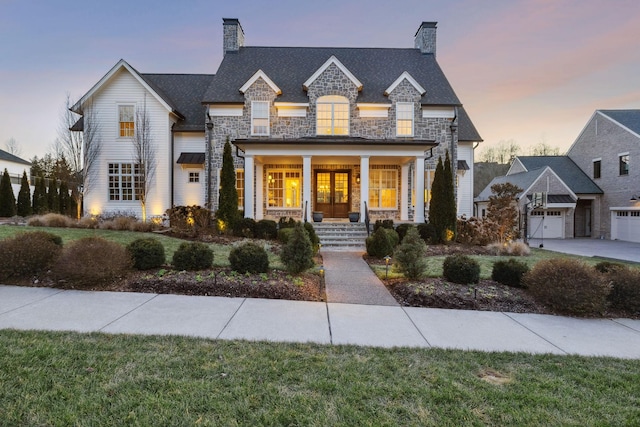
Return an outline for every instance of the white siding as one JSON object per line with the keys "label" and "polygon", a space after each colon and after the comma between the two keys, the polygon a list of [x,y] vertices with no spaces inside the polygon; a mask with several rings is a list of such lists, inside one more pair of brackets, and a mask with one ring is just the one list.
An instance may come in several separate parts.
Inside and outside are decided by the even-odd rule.
{"label": "white siding", "polygon": [[[176,163],[179,157],[181,152],[205,152],[206,146],[205,136],[204,131],[193,133],[176,133],[174,136],[174,205],[179,206],[184,206],[197,205],[204,206],[205,194],[205,172],[204,165],[181,165]],[[200,172],[200,183],[189,183],[189,172]]]}
{"label": "white siding", "polygon": [[465,172],[464,176],[461,176],[458,172],[458,190],[457,194],[458,198],[458,216],[464,215],[468,218],[473,217],[473,177],[474,173],[473,169],[474,165],[474,156],[473,143],[463,142],[458,143],[458,161],[465,160],[470,169]]}
{"label": "white siding", "polygon": [[[0,179],[4,173],[5,167],[9,174],[12,179],[12,186],[14,193],[15,198],[17,199],[20,188],[20,184],[14,184],[13,181],[16,177],[22,178],[23,172],[26,171],[28,179],[30,179],[30,166],[5,160],[0,160]],[[34,188],[32,184],[31,189],[31,193],[33,193]]]}
{"label": "white siding", "polygon": [[134,105],[138,108],[143,108],[146,99],[146,107],[149,114],[152,137],[156,147],[156,170],[154,182],[148,194],[147,213],[149,217],[163,214],[170,206],[170,140],[171,126],[170,113],[157,99],[142,86],[138,80],[122,67],[94,96],[93,103],[98,120],[99,136],[102,146],[100,157],[96,164],[95,170],[97,177],[85,195],[84,213],[95,215],[107,212],[127,211],[141,217],[141,209],[139,201],[110,201],[108,191],[108,163],[133,162],[133,148],[131,138],[119,138],[118,105]]}

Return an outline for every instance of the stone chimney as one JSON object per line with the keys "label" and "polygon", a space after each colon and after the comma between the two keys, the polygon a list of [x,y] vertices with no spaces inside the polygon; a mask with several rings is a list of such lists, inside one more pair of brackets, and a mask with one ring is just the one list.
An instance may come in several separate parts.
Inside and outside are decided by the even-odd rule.
{"label": "stone chimney", "polygon": [[244,33],[242,28],[238,19],[232,18],[223,18],[223,54],[230,52],[238,52],[239,48],[244,46]]}
{"label": "stone chimney", "polygon": [[437,22],[422,22],[422,23],[415,35],[414,47],[419,50],[424,54],[433,54],[435,57],[436,51],[436,32]]}

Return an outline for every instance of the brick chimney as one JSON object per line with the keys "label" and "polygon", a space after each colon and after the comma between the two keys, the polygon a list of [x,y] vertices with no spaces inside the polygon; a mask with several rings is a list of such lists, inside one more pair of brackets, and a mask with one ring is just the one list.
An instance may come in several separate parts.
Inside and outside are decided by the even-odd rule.
{"label": "brick chimney", "polygon": [[415,35],[414,47],[419,50],[424,54],[433,54],[435,57],[436,51],[436,32],[437,22],[422,22],[418,30]]}
{"label": "brick chimney", "polygon": [[238,19],[234,18],[223,18],[223,54],[230,52],[235,52],[239,51],[239,48],[244,46],[244,33],[242,28]]}

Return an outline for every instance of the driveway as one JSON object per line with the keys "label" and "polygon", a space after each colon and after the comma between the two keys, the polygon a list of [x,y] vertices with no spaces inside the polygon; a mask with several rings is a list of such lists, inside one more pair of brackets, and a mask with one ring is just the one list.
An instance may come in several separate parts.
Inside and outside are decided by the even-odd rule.
{"label": "driveway", "polygon": [[635,262],[640,263],[640,243],[627,242],[616,240],[607,240],[584,238],[579,238],[575,239],[530,239],[530,247],[537,248],[542,244],[544,250],[577,255]]}

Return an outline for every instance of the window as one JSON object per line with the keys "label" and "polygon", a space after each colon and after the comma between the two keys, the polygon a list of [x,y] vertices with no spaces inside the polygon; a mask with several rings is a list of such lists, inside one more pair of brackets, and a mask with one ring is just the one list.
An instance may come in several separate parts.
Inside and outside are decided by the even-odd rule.
{"label": "window", "polygon": [[369,191],[369,204],[371,209],[392,209],[397,208],[397,195],[398,191],[397,186],[398,181],[397,178],[397,170],[379,169],[370,170]]}
{"label": "window", "polygon": [[252,101],[252,135],[269,135],[269,101]]}
{"label": "window", "polygon": [[272,170],[268,172],[267,182],[268,194],[268,207],[273,208],[300,208],[301,204],[301,171],[277,170]]}
{"label": "window", "polygon": [[593,161],[593,177],[594,179],[601,178],[601,160],[598,159]]}
{"label": "window", "polygon": [[243,209],[244,207],[244,170],[242,169],[236,169],[236,187],[238,198],[238,203],[239,209]]}
{"label": "window", "polygon": [[114,201],[124,201],[139,200],[139,196],[142,183],[140,166],[129,163],[109,163],[108,168],[109,196],[109,200]]}
{"label": "window", "polygon": [[397,102],[396,105],[396,124],[397,136],[413,136],[413,127],[414,111],[414,107],[413,103],[407,102]]}
{"label": "window", "polygon": [[624,154],[620,154],[619,157],[619,175],[628,175],[629,173],[629,155],[630,154],[626,153]]}
{"label": "window", "polygon": [[340,96],[333,95],[319,97],[316,104],[317,110],[317,135],[349,135],[349,102],[347,98]]}
{"label": "window", "polygon": [[200,172],[189,172],[189,176],[188,181],[190,183],[199,183],[200,181]]}
{"label": "window", "polygon": [[119,137],[134,137],[134,106],[130,105],[120,105],[119,108]]}

